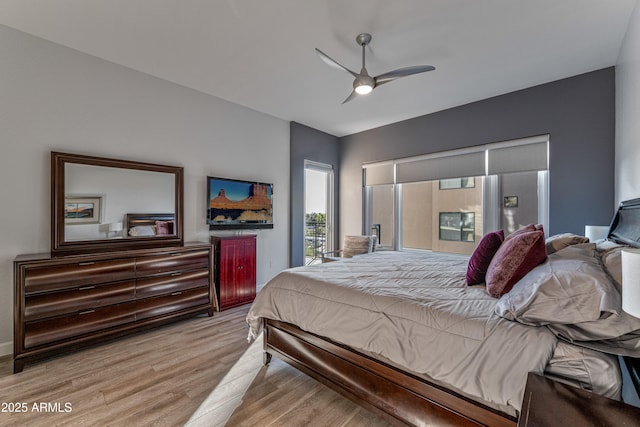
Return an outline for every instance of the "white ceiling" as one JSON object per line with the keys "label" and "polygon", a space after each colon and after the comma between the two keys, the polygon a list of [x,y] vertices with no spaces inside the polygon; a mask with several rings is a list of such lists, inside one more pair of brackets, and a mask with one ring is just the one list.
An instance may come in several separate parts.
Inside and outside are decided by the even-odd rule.
{"label": "white ceiling", "polygon": [[[297,121],[338,137],[539,84],[614,65],[636,0],[0,0],[0,23],[130,68],[287,120]],[[361,51],[354,38],[361,32],[370,32],[374,37],[367,51],[367,68],[373,76],[408,65],[435,65],[436,71],[407,77],[375,89],[372,94],[341,104],[351,90],[352,76],[328,66],[314,53],[316,47],[347,67],[359,72]]]}

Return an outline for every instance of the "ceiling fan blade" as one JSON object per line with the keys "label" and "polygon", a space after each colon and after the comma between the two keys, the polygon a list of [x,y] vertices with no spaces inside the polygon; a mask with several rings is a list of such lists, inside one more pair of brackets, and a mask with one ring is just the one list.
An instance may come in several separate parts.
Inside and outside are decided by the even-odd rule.
{"label": "ceiling fan blade", "polygon": [[377,87],[378,86],[390,82],[399,78],[412,75],[430,71],[435,70],[435,67],[426,65],[421,65],[417,66],[411,66],[398,69],[382,74],[374,78]]}
{"label": "ceiling fan blade", "polygon": [[352,71],[340,64],[336,61],[331,58],[319,49],[315,48],[316,51],[322,60],[328,65],[334,68],[336,68],[345,71],[350,74],[356,78],[359,78],[359,74]]}
{"label": "ceiling fan blade", "polygon": [[341,103],[344,104],[354,98],[358,95],[354,89],[349,96]]}

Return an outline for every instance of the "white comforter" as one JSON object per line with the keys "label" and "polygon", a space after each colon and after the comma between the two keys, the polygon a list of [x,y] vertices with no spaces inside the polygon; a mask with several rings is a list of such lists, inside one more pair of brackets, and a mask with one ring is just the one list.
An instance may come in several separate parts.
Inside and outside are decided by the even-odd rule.
{"label": "white comforter", "polygon": [[250,328],[250,339],[258,335],[263,317],[295,324],[304,330],[320,335],[429,378],[510,414],[515,415],[520,408],[528,372],[542,373],[554,352],[556,338],[547,328],[527,326],[498,317],[494,311],[497,300],[487,294],[483,286],[468,287],[464,280],[468,257],[441,253],[377,252],[372,254],[320,265],[295,268],[281,272],[260,291],[247,317]]}

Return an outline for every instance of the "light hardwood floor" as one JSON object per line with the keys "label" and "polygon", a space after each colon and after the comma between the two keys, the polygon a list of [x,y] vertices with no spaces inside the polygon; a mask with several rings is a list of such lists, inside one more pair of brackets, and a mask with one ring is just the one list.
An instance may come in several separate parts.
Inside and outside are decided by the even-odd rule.
{"label": "light hardwood floor", "polygon": [[[198,317],[27,366],[22,373],[12,375],[12,363],[9,357],[0,358],[0,426],[182,426],[384,426],[388,423],[274,357],[268,368],[262,365],[261,341],[249,345],[246,340],[247,328],[244,319],[249,307],[245,306],[207,316]],[[27,412],[3,412],[16,409],[16,404]]]}

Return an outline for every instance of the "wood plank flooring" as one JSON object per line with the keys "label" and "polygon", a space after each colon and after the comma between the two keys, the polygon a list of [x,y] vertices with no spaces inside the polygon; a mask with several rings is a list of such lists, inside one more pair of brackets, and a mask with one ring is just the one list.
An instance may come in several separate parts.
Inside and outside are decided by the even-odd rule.
{"label": "wood plank flooring", "polygon": [[218,313],[210,318],[205,316],[195,318],[38,363],[27,365],[22,373],[13,375],[11,357],[0,357],[0,425],[5,426],[208,426],[387,426],[387,422],[274,357],[268,368],[262,365],[262,340],[248,344],[246,338],[248,329],[244,321],[249,305]]}

